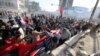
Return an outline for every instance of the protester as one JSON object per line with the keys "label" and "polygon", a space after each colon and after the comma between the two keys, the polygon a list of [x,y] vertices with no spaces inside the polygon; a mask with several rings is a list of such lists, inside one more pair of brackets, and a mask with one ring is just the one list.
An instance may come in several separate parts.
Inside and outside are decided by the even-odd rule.
{"label": "protester", "polygon": [[[24,16],[17,15],[13,18],[10,14],[10,16],[8,16],[8,20],[9,19],[7,23],[2,21],[1,19],[0,22],[0,46],[2,46],[7,45],[5,41],[6,40],[16,38],[13,42],[16,43],[16,42],[20,42],[22,45],[20,46],[24,46],[25,43],[26,47],[24,48],[29,48],[28,45],[34,47],[32,46],[33,44],[31,43],[37,42],[42,39],[40,38],[46,35],[48,37],[42,41],[40,41],[42,42],[38,44],[40,45],[35,45],[35,48],[32,48],[32,50],[28,52],[30,53],[32,51],[39,49],[43,47],[45,47],[45,51],[51,50],[49,51],[51,51],[60,45],[64,43],[64,41],[68,40],[72,37],[70,36],[73,36],[78,33],[87,29],[89,27],[86,27],[87,23],[87,22],[79,20],[72,19],[64,17],[58,17],[58,16],[56,17],[52,16],[48,17],[44,15],[31,15],[33,16],[29,17],[25,14],[23,14]],[[19,47],[19,50],[20,48],[22,52],[23,52],[21,48],[23,47]],[[33,19],[31,20],[29,20],[29,18]]]}

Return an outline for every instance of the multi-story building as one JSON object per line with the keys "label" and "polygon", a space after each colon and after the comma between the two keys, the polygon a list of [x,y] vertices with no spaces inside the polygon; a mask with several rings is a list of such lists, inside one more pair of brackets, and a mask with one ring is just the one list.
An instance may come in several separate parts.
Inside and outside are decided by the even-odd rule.
{"label": "multi-story building", "polygon": [[39,3],[33,1],[29,3],[29,12],[33,12],[31,13],[41,10],[39,4]]}
{"label": "multi-story building", "polygon": [[[20,13],[25,12],[27,11],[28,4],[27,6],[25,5],[29,3],[26,1],[30,1],[28,0],[0,0],[0,12],[4,11],[8,12],[6,11],[13,12],[22,12]],[[26,2],[27,2],[27,3],[26,4]]]}
{"label": "multi-story building", "polygon": [[28,13],[29,11],[29,7],[30,1],[29,0],[25,0],[25,7],[27,11]]}
{"label": "multi-story building", "polygon": [[26,12],[25,4],[25,0],[17,0],[17,6],[18,12],[22,12],[20,13]]}
{"label": "multi-story building", "polygon": [[[73,1],[74,0],[60,0],[60,3],[59,4],[62,4],[62,8],[66,10],[67,9],[72,7]],[[63,3],[61,3],[61,2],[62,2]]]}
{"label": "multi-story building", "polygon": [[0,0],[0,11],[16,11],[17,7],[17,2],[16,4],[17,0]]}
{"label": "multi-story building", "polygon": [[[63,3],[64,9],[71,8],[73,3],[73,0],[63,0]],[[65,3],[65,4],[64,5],[64,3]]]}
{"label": "multi-story building", "polygon": [[[68,16],[68,11],[70,8],[72,8],[73,0],[59,0],[59,5],[62,6],[62,9],[63,11],[62,11],[63,16],[66,15]],[[58,7],[61,8],[61,7]],[[60,10],[60,9],[59,10]]]}

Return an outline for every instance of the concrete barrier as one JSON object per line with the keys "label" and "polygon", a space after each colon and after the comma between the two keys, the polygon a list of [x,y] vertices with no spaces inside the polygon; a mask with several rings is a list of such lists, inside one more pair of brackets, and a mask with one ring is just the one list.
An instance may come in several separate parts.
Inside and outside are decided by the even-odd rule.
{"label": "concrete barrier", "polygon": [[73,55],[71,56],[75,56],[75,52],[71,49],[71,45],[72,47],[81,37],[85,35],[85,34],[90,32],[90,29],[87,30],[83,32],[81,32],[72,37],[68,40],[63,43],[65,44],[63,44],[57,48],[53,50],[51,54],[54,56],[67,56],[66,52],[67,53],[66,51],[68,51]]}

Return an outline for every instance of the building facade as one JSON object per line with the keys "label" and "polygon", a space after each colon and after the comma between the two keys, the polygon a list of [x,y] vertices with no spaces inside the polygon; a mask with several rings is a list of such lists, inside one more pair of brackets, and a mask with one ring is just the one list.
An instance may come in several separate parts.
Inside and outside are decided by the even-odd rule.
{"label": "building facade", "polygon": [[17,0],[17,6],[18,12],[22,13],[25,12],[26,12],[25,1],[26,0]]}
{"label": "building facade", "polygon": [[41,10],[39,4],[39,3],[33,1],[29,3],[29,12],[33,12],[31,13],[38,11],[40,11]]}
{"label": "building facade", "polygon": [[[74,0],[59,0],[59,5],[62,6],[62,15],[65,16],[63,15],[68,15],[68,11],[71,7],[72,9],[73,1]],[[59,10],[60,12],[61,7],[58,8],[60,8]]]}
{"label": "building facade", "polygon": [[27,12],[29,12],[29,5],[30,1],[29,0],[25,0],[25,7]]}
{"label": "building facade", "polygon": [[16,10],[17,8],[17,2],[16,4],[17,0],[0,0],[0,11],[18,11]]}
{"label": "building facade", "polygon": [[62,4],[63,9],[65,10],[72,7],[73,1],[74,0],[60,0],[60,3],[58,4]]}
{"label": "building facade", "polygon": [[[22,13],[22,12],[27,12],[27,8],[28,6],[25,5],[28,4],[28,2],[29,0],[0,0],[0,12],[5,11],[8,12],[9,11],[9,12],[21,12]],[[27,3],[26,3],[27,2]]]}

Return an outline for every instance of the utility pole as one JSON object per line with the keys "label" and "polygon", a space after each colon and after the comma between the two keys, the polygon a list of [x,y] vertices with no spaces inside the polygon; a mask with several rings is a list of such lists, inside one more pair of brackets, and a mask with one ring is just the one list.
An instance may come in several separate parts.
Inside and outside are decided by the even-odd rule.
{"label": "utility pole", "polygon": [[92,12],[92,13],[89,19],[89,22],[91,22],[91,20],[92,20],[97,7],[99,2],[99,0],[97,0]]}
{"label": "utility pole", "polygon": [[[97,39],[96,41],[96,36],[93,34],[92,33],[93,37],[92,35],[93,39],[93,53],[96,53],[97,49],[95,48],[97,47],[96,43]],[[97,0],[92,12],[92,13],[90,17],[89,22],[91,22],[91,20],[92,20],[97,7],[99,2],[99,0]]]}

